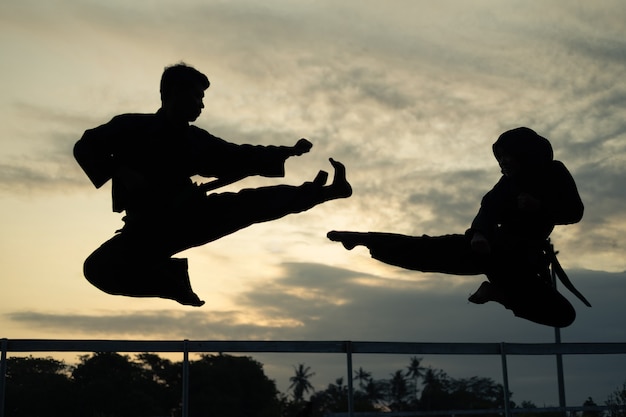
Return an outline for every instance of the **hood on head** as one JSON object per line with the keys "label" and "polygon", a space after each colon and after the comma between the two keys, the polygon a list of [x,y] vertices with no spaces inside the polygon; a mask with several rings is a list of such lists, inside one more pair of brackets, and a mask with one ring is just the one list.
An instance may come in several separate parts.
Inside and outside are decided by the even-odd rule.
{"label": "hood on head", "polygon": [[500,135],[492,147],[494,155],[498,160],[503,155],[507,155],[516,159],[524,170],[531,169],[540,169],[553,160],[553,150],[549,141],[531,129],[526,127],[520,127],[507,131]]}

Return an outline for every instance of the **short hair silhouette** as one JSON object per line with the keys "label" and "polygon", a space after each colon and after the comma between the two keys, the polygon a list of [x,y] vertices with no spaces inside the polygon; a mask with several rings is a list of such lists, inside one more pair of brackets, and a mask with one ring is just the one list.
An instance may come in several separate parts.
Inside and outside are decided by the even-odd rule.
{"label": "short hair silhouette", "polygon": [[205,90],[209,88],[210,82],[207,76],[191,66],[183,62],[181,63],[166,67],[161,77],[160,86],[161,100],[163,101],[169,98],[174,91],[186,90],[198,86]]}

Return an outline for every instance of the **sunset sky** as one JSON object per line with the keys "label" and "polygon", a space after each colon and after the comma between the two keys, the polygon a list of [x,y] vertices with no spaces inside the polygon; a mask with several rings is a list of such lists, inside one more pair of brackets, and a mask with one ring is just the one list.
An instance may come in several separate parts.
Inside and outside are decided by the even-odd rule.
{"label": "sunset sky", "polygon": [[[552,141],[556,158],[564,162],[575,178],[587,210],[581,224],[557,227],[552,236],[562,264],[594,307],[588,308],[566,292],[579,314],[576,323],[562,331],[563,342],[625,342],[626,128],[626,3],[620,0],[470,1],[269,0],[263,1],[167,0],[24,0],[0,2],[0,309],[0,338],[194,339],[223,340],[349,340],[439,342],[553,342],[553,330],[515,318],[500,305],[470,305],[466,299],[484,277],[457,277],[406,271],[374,261],[363,247],[349,252],[324,237],[330,229],[426,234],[463,233],[474,217],[481,198],[501,176],[490,147],[501,132],[526,125]],[[155,112],[160,104],[158,86],[163,67],[183,61],[206,73],[211,82],[197,126],[235,143],[291,145],[304,136],[315,144],[310,154],[288,160],[286,178],[251,178],[227,189],[284,183],[296,185],[313,178],[319,169],[330,170],[329,156],[345,163],[355,193],[351,198],[327,203],[305,213],[254,226],[206,246],[187,251],[193,288],[208,303],[202,308],[185,307],[168,300],[115,297],[99,291],[82,277],[82,260],[122,226],[121,215],[111,211],[110,184],[96,191],[73,159],[71,149],[83,132],[125,112]],[[566,358],[568,405],[580,405],[589,395],[601,404],[609,393],[626,381],[626,356]],[[540,405],[557,404],[553,358],[528,358],[515,361],[509,374],[515,401],[531,400]],[[324,357],[294,356],[266,367],[284,390],[293,365],[304,361],[317,373],[312,382],[319,390],[342,375],[343,367],[328,369]],[[498,358],[492,371],[472,358],[424,357],[424,364],[443,369],[453,378],[479,375],[499,377]],[[382,378],[409,363],[406,357],[360,364]]]}

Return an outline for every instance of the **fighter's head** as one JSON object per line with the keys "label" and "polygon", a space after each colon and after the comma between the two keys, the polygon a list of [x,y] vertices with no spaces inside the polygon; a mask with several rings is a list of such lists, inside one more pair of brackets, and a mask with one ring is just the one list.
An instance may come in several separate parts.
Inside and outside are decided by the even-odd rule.
{"label": "fighter's head", "polygon": [[507,176],[516,176],[522,174],[531,174],[542,170],[553,158],[553,150],[549,141],[532,130],[526,127],[520,127],[504,132],[493,145],[493,153],[501,167],[503,174]]}
{"label": "fighter's head", "polygon": [[166,67],[161,77],[160,88],[162,107],[165,111],[167,116],[178,121],[183,121],[187,122],[196,120],[204,107],[203,100],[204,96],[204,92],[210,85],[208,78],[204,74],[192,67],[184,63],[180,63],[172,66]]}

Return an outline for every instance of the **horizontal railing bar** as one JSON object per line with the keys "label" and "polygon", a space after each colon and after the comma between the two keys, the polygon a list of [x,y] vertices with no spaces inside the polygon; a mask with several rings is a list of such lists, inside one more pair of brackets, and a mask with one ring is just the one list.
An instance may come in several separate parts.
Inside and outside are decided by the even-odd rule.
{"label": "horizontal railing bar", "polygon": [[419,343],[409,342],[405,343],[399,342],[352,342],[352,353],[371,353],[379,354],[383,353],[404,354],[442,354],[446,355],[457,354],[468,354],[475,355],[479,354],[490,355],[504,353],[508,355],[542,355],[565,354],[626,354],[626,343],[536,343],[532,344],[524,343]]}
{"label": "horizontal railing bar", "polygon": [[286,352],[307,353],[345,353],[345,342],[335,341],[195,341],[187,340],[185,348],[185,341],[177,341],[147,340],[143,341],[129,340],[62,340],[40,339],[7,339],[7,351],[12,352],[112,352],[182,352],[186,349],[189,353],[212,352],[260,352],[282,353]]}
{"label": "horizontal railing bar", "polygon": [[[354,417],[411,417],[434,416],[439,416],[443,415],[448,416],[462,415],[491,414],[504,415],[505,411],[499,408],[497,409],[474,409],[436,410],[403,411],[397,412],[357,412],[353,413]],[[553,407],[531,408],[511,408],[510,411],[512,414],[529,413],[545,413],[568,412],[577,412],[581,411],[588,412],[599,412],[611,410],[612,408],[608,406],[574,406],[570,407]],[[349,417],[349,412],[337,412],[325,414],[329,417]],[[616,407],[623,410],[626,407]]]}
{"label": "horizontal railing bar", "polygon": [[501,350],[501,343],[430,343],[408,342],[352,342],[352,352],[364,354],[466,354],[484,354],[489,355],[500,354]]}
{"label": "horizontal railing bar", "polygon": [[611,343],[547,343],[543,344],[539,343],[530,344],[520,343],[504,343],[505,353],[508,355],[540,355],[563,354],[575,355],[576,354],[622,354],[626,353],[626,343],[613,342]]}
{"label": "horizontal railing bar", "polygon": [[[503,409],[469,409],[467,410],[432,410],[385,412],[382,411],[378,412],[354,412],[353,417],[405,417],[438,416],[472,415],[481,414],[503,414],[505,413]],[[325,415],[327,417],[350,417],[350,412],[332,412]]]}
{"label": "horizontal railing bar", "polygon": [[[139,352],[183,352],[186,348],[189,353],[213,352],[300,353],[346,353],[346,341],[213,341],[189,340],[185,341],[153,340],[75,340],[31,339],[1,339],[6,341],[7,352]],[[515,343],[432,343],[410,342],[350,342],[352,354],[419,354],[468,355],[492,355],[504,353],[508,355],[601,354],[626,354],[626,343]]]}

